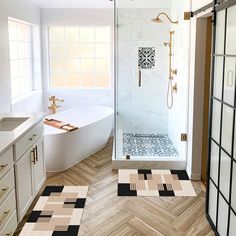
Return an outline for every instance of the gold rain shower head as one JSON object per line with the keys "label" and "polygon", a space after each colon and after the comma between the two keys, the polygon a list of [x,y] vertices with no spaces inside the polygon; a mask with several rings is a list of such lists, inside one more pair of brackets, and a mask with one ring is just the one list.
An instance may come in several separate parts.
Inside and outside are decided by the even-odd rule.
{"label": "gold rain shower head", "polygon": [[155,19],[153,19],[151,20],[155,23],[163,23],[163,20],[161,19],[160,18],[161,15],[167,16],[165,17],[173,24],[178,24],[178,21],[175,21],[171,20],[171,19],[166,13],[162,12],[160,13],[159,13]]}

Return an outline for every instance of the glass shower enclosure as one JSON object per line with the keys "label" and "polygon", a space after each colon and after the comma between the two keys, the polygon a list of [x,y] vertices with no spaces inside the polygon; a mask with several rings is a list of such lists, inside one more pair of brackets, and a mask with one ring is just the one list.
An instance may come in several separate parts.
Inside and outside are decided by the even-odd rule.
{"label": "glass shower enclosure", "polygon": [[180,69],[180,60],[187,55],[188,40],[189,34],[186,35],[187,39],[185,45],[182,45],[182,34],[189,26],[189,22],[184,22],[182,18],[178,21],[181,11],[183,17],[183,10],[172,1],[116,0],[115,3],[115,28],[116,60],[115,99],[116,103],[115,132],[115,154],[113,158],[117,160],[135,160],[139,161],[158,160],[186,160],[187,142],[187,109],[188,105],[187,100],[188,83],[183,66],[183,64]]}

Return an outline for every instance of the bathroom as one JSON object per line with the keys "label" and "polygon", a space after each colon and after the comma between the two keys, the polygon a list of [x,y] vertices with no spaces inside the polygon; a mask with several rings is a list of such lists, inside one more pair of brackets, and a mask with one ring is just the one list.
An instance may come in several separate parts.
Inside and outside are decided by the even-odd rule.
{"label": "bathroom", "polygon": [[235,22],[236,0],[230,0],[146,0],[1,0],[0,5],[0,170],[0,235],[19,235],[23,236],[40,235],[185,235],[191,234],[232,236],[236,235],[236,189],[234,185],[236,179],[235,138],[235,82],[236,78],[235,47]]}

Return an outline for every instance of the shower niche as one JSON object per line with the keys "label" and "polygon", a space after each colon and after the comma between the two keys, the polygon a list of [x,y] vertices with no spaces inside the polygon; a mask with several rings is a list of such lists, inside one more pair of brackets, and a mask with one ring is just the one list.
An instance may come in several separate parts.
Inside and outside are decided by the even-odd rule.
{"label": "shower niche", "polygon": [[[175,62],[175,47],[182,36],[178,34],[179,20],[172,7],[172,1],[140,1],[115,0],[115,15],[116,35],[115,39],[116,49],[116,59],[115,98],[116,102],[115,133],[115,139],[113,155],[113,164],[114,168],[150,167],[154,168],[156,163],[158,168],[176,168],[182,169],[186,167],[186,158],[187,142],[181,141],[181,133],[187,133],[187,114],[184,109],[188,106],[178,99],[178,94],[172,94],[174,97],[174,105],[169,109],[167,105],[168,98],[167,95],[170,79],[169,70],[178,68]],[[175,38],[171,47],[172,51],[167,50],[164,43],[170,41],[170,31],[175,31]],[[177,83],[178,75],[171,73],[172,78],[171,82]],[[170,54],[174,59],[170,60]]]}

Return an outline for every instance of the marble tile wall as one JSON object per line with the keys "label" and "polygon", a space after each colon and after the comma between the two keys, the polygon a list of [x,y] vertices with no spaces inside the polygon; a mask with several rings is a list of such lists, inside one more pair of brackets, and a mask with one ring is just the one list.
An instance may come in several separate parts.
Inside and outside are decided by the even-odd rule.
{"label": "marble tile wall", "polygon": [[185,11],[189,11],[190,7],[190,0],[182,0],[181,2],[177,1],[172,1],[171,14],[172,19],[179,21],[178,25],[171,24],[171,30],[175,30],[173,45],[174,45],[173,54],[173,68],[178,70],[177,76],[174,77],[173,85],[176,82],[178,87],[178,92],[174,96],[174,104],[172,109],[168,111],[168,133],[170,138],[178,152],[181,157],[186,157],[187,142],[181,142],[181,133],[187,133],[187,129],[188,121],[187,123],[188,111],[188,93],[189,79],[189,71],[190,37],[190,21],[185,21],[183,17]]}
{"label": "marble tile wall", "polygon": [[[163,42],[168,41],[169,37],[170,24],[156,24],[151,21],[159,12],[163,11],[170,14],[170,9],[128,9],[120,8],[118,11],[118,53],[117,77],[118,75],[117,86],[118,129],[122,129],[124,133],[162,134],[168,134],[168,110],[166,106],[166,99],[168,71],[168,49],[163,46]],[[138,86],[138,47],[154,47],[156,50],[156,66],[154,69],[142,70],[142,87]]]}

